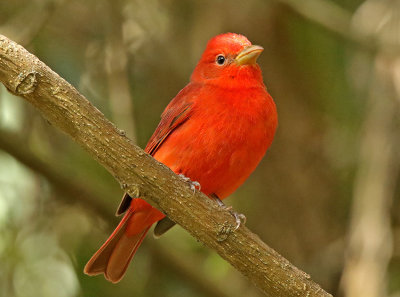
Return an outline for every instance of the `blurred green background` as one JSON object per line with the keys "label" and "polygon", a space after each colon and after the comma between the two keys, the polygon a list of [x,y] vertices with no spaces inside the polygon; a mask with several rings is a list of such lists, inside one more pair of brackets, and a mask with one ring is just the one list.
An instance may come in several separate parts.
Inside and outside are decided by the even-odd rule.
{"label": "blurred green background", "polygon": [[[400,296],[400,182],[399,177],[400,1],[352,0],[327,1],[253,0],[244,1],[112,0],[0,0],[0,33],[20,43],[78,89],[100,110],[140,146],[144,147],[155,128],[166,105],[186,83],[208,40],[215,35],[226,32],[239,32],[266,49],[259,59],[267,87],[278,107],[279,126],[275,140],[266,157],[249,179],[226,203],[247,216],[247,226],[278,252],[307,273],[326,290],[337,296]],[[81,272],[86,262],[107,237],[118,221],[113,215],[123,193],[116,181],[85,152],[41,117],[35,109],[22,99],[13,97],[1,86],[0,91],[0,296],[261,296],[260,291],[214,252],[204,247],[178,226],[157,241],[148,235],[123,280],[117,286],[106,282],[103,277],[88,277]]]}

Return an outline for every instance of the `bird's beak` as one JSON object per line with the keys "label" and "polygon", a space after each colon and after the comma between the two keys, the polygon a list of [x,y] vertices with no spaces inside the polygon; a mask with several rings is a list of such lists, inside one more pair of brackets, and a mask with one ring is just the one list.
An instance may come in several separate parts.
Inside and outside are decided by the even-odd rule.
{"label": "bird's beak", "polygon": [[235,60],[238,65],[250,65],[255,64],[257,59],[263,50],[264,50],[263,47],[256,45],[246,46],[236,57]]}

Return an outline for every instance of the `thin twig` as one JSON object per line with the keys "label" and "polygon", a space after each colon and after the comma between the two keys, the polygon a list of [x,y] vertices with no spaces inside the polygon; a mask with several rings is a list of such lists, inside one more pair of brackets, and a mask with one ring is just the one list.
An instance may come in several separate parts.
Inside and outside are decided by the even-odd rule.
{"label": "thin twig", "polygon": [[361,47],[369,51],[374,53],[380,50],[395,52],[399,52],[400,48],[398,45],[388,44],[379,39],[374,35],[365,35],[357,33],[352,26],[352,14],[332,1],[326,0],[305,0],[301,1],[295,0],[273,0],[273,1],[284,5],[292,11],[307,20],[324,28],[329,32],[333,33],[344,40]]}
{"label": "thin twig", "polygon": [[61,1],[55,1],[50,0],[46,1],[32,1],[31,3],[27,3],[23,9],[10,19],[5,24],[0,27],[0,32],[9,36],[13,36],[14,40],[21,44],[25,46],[29,45],[36,37],[41,31],[55,11],[58,7],[64,3]]}
{"label": "thin twig", "polygon": [[[354,195],[349,236],[349,242],[341,286],[346,296],[387,297],[385,276],[392,252],[392,235],[390,217],[390,209],[395,193],[395,183],[399,170],[399,162],[395,146],[398,140],[398,134],[395,128],[398,111],[394,97],[394,91],[390,83],[391,79],[376,70],[370,92],[370,96],[361,144],[359,167],[354,187]],[[380,55],[377,59],[377,64],[390,62]]]}
{"label": "thin twig", "polygon": [[129,84],[127,67],[129,60],[129,58],[123,38],[122,31],[121,13],[122,7],[121,1],[108,1],[107,4],[109,7],[108,11],[110,20],[108,26],[107,43],[105,47],[105,65],[108,85],[109,101],[112,114],[112,119],[116,125],[124,129],[128,137],[136,143],[135,123],[133,110],[134,108]]}
{"label": "thin twig", "polygon": [[78,201],[83,204],[90,206],[89,210],[93,211],[104,218],[110,219],[110,212],[105,205],[99,204],[99,201],[106,201],[106,199],[100,199],[105,196],[102,191],[98,191],[94,188],[92,189],[87,185],[73,180],[66,174],[59,170],[55,170],[51,164],[34,156],[18,137],[4,130],[0,130],[0,149],[7,152],[17,159],[22,163],[36,172],[43,176],[60,191],[69,199],[69,202]]}

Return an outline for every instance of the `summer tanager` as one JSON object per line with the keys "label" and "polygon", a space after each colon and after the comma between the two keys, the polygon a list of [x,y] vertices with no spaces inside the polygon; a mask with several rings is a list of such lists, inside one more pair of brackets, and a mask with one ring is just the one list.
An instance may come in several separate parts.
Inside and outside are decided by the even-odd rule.
{"label": "summer tanager", "polygon": [[[261,70],[255,61],[264,48],[252,44],[245,36],[232,33],[227,33],[216,36],[210,40],[200,60],[194,70],[188,85],[182,89],[166,108],[161,117],[160,123],[146,146],[145,151],[177,173],[191,179],[195,185],[200,184],[202,192],[214,199],[224,199],[237,189],[248,177],[258,164],[271,144],[277,125],[277,114],[275,105],[263,82]],[[155,234],[160,235],[174,225],[165,215],[140,198],[131,199],[126,193],[116,214],[126,214],[109,238],[94,255],[85,267],[84,272],[89,275],[104,274],[105,278],[114,283],[121,280],[131,260],[149,229],[155,222],[159,222],[155,229]]]}

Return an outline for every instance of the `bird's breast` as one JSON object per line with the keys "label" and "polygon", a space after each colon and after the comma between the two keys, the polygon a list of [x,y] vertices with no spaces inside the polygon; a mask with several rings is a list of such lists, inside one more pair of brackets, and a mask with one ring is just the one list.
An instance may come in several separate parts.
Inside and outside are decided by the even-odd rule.
{"label": "bird's breast", "polygon": [[215,193],[222,199],[238,188],[256,167],[262,158],[272,141],[276,126],[276,115],[275,106],[271,98],[265,90],[257,92],[252,91],[242,94],[215,94],[214,98],[203,98],[194,104],[192,113],[189,119],[170,134],[155,155],[156,159],[165,164],[177,173],[181,173],[195,181],[199,182],[205,194]]}

